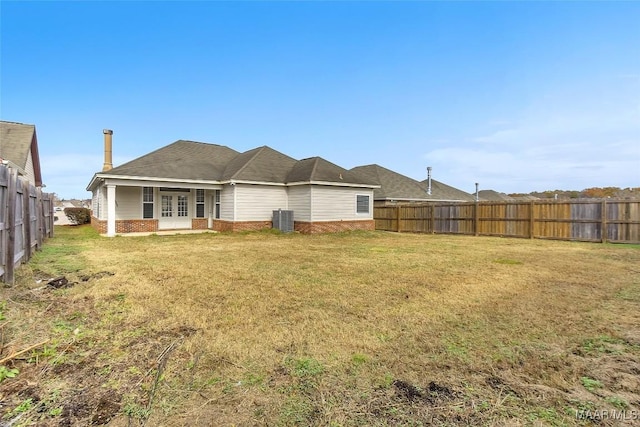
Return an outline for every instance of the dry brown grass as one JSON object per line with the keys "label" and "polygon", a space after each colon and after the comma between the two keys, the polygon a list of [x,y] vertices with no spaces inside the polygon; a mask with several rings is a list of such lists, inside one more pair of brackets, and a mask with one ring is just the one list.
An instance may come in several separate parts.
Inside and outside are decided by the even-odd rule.
{"label": "dry brown grass", "polygon": [[[53,340],[49,351],[11,365],[21,370],[17,378],[0,383],[5,420],[17,417],[15,407],[31,397],[33,409],[23,412],[24,425],[88,425],[110,421],[110,425],[358,425],[578,425],[589,421],[576,419],[576,410],[640,409],[640,247],[437,235],[416,235],[375,232],[311,236],[266,233],[98,238],[90,228],[62,228],[30,264],[21,268],[19,285],[4,291],[7,343],[16,347],[45,337]],[[77,285],[61,290],[37,289],[34,279],[64,274]]]}

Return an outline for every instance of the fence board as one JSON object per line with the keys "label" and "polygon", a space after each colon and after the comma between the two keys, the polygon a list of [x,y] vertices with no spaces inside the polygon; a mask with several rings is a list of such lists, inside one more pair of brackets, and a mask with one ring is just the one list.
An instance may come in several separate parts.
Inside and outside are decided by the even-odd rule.
{"label": "fence board", "polygon": [[477,235],[601,242],[640,243],[640,200],[586,200],[553,201],[541,200],[539,201],[514,202],[444,203],[432,203],[417,205],[389,206],[379,206],[374,208],[374,219],[378,230],[425,233],[470,234]]}
{"label": "fence board", "polygon": [[23,262],[27,262],[35,251],[41,248],[42,243],[45,239],[53,236],[53,201],[50,194],[44,193],[24,179],[18,176],[17,171],[4,165],[0,165],[0,274],[4,282],[12,284],[15,278],[14,272],[16,266]]}

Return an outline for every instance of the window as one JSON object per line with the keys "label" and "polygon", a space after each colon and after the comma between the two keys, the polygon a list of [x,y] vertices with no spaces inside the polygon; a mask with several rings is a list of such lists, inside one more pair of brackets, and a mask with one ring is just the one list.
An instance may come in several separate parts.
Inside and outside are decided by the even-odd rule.
{"label": "window", "polygon": [[143,218],[145,219],[154,218],[154,191],[152,187],[143,187]]}
{"label": "window", "polygon": [[369,195],[357,195],[356,208],[356,213],[361,214],[367,214],[370,212],[369,201]]}
{"label": "window", "polygon": [[204,218],[205,214],[205,198],[204,189],[197,189],[196,192],[196,217],[199,218]]}
{"label": "window", "polygon": [[178,198],[178,217],[187,217],[188,215],[188,196],[179,195]]}
{"label": "window", "polygon": [[219,219],[220,219],[221,209],[221,190],[215,190],[214,198],[215,204],[214,202],[215,207],[214,218]]}
{"label": "window", "polygon": [[162,207],[161,216],[164,217],[172,217],[173,215],[173,209],[172,196],[166,195],[162,195]]}

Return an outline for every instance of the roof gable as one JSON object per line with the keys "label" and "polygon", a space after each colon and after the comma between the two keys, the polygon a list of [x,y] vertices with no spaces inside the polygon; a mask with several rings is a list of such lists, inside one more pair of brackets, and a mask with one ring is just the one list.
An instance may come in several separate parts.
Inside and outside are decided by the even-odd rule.
{"label": "roof gable", "polygon": [[35,186],[42,186],[42,180],[35,125],[26,124],[14,122],[0,121],[0,158],[10,161],[16,165],[24,171],[28,170],[28,160],[30,154],[33,166]]}
{"label": "roof gable", "polygon": [[287,183],[302,182],[311,182],[309,181],[367,185],[376,185],[377,183],[369,178],[360,175],[347,170],[320,157],[313,157],[298,161],[293,168],[287,177]]}
{"label": "roof gable", "polygon": [[103,173],[109,175],[150,177],[162,178],[185,179],[220,180],[227,164],[238,155],[236,151],[224,146],[191,141],[180,140],[168,145]]}
{"label": "roof gable", "polygon": [[289,172],[296,163],[296,160],[267,146],[262,146],[237,155],[234,159],[230,161],[224,170],[222,179],[227,180],[284,183]]}

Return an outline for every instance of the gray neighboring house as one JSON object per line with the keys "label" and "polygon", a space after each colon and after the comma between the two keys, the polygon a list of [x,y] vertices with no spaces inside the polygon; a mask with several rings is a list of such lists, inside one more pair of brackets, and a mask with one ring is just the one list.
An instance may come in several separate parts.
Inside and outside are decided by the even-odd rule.
{"label": "gray neighboring house", "polygon": [[381,187],[374,190],[374,202],[376,206],[384,206],[404,204],[431,202],[467,202],[475,200],[474,196],[435,180],[431,179],[431,190],[429,193],[429,179],[421,182],[388,169],[376,164],[356,167],[351,169],[352,172],[359,174],[368,180],[379,185]]}
{"label": "gray neighboring house", "polygon": [[4,121],[0,121],[0,161],[9,166],[17,169],[18,173],[25,178],[33,185],[40,188],[43,186],[35,125]]}
{"label": "gray neighboring house", "polygon": [[498,192],[494,190],[480,190],[478,193],[481,200],[484,201],[515,201],[518,200],[506,194]]}
{"label": "gray neighboring house", "polygon": [[180,140],[115,168],[111,166],[111,131],[105,130],[105,168],[94,175],[87,188],[92,194],[92,225],[101,233],[111,236],[122,233],[185,229],[225,231],[254,230],[272,227],[273,210],[293,210],[294,230],[306,233],[361,229],[372,230],[376,227],[373,218],[373,191],[378,187],[376,183],[318,157],[296,160],[265,145],[242,153],[225,146],[199,142]]}

